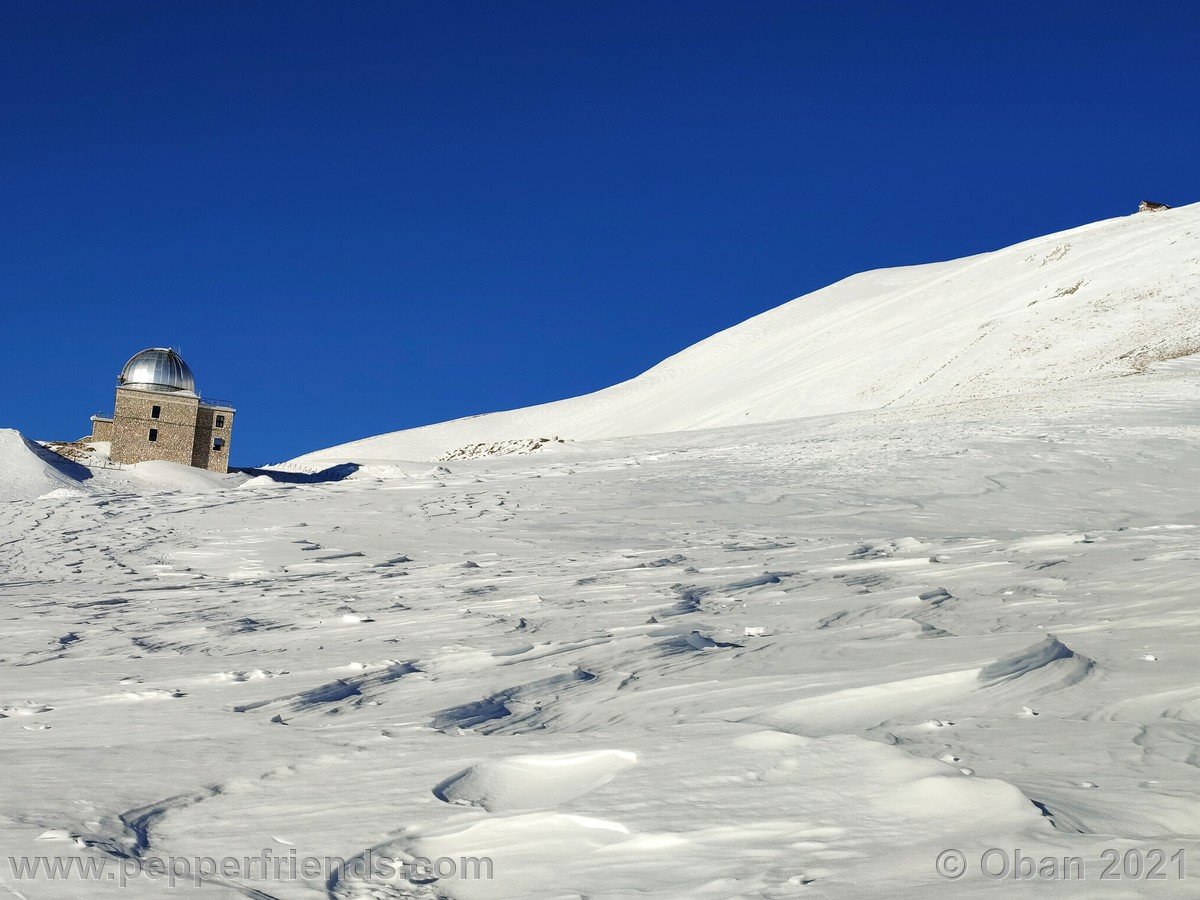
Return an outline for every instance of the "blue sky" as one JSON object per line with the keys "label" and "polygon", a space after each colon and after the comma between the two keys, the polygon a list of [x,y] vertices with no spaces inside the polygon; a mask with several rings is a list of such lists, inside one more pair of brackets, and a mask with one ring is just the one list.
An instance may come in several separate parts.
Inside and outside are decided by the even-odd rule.
{"label": "blue sky", "polygon": [[146,345],[180,346],[203,392],[237,404],[232,462],[254,465],[379,432],[589,392],[630,377],[709,334],[857,270],[962,256],[1100,218],[1129,213],[1143,197],[1177,204],[1194,201],[1200,101],[1200,4],[704,2],[70,3],[37,1],[0,5],[0,310],[0,424],[39,439],[80,437],[92,412],[111,409],[114,378],[125,358]]}

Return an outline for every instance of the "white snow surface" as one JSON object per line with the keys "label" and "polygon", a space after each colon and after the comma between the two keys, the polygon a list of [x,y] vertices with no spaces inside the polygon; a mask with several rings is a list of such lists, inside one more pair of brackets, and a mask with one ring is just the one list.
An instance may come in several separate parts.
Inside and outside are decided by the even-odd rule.
{"label": "white snow surface", "polygon": [[[1200,852],[1200,619],[1195,594],[1200,525],[1200,364],[1194,356],[1123,377],[1109,356],[1085,349],[1133,332],[1098,321],[1129,312],[1115,306],[1054,332],[1096,363],[1062,380],[1031,365],[1020,394],[984,392],[989,365],[960,366],[955,398],[771,422],[574,442],[552,451],[449,461],[321,466],[323,475],[189,476],[161,466],[65,475],[12,433],[0,432],[6,502],[0,503],[0,716],[0,897],[54,898],[198,896],[272,898],[657,898],[1195,896],[1172,862],[1156,878],[1101,879],[1107,851],[1175,854]],[[179,861],[261,858],[265,849],[280,858],[490,859],[490,879],[463,872],[292,875],[241,863],[233,873],[191,872],[170,889],[156,867]],[[1155,273],[1154,259],[1193,243],[1194,208],[1075,231],[1062,263],[1095,233],[1138,240],[1120,267],[1092,248],[1094,271]],[[989,880],[980,869],[989,848],[1034,859],[1079,857],[1080,880]],[[103,863],[100,877],[19,878],[9,857]],[[1181,255],[1158,295],[1188,309],[1199,283]],[[950,848],[963,852],[963,877],[939,877],[934,861]],[[1141,341],[1154,355],[1191,333],[1189,324]],[[899,299],[885,314],[897,332],[920,331]],[[1146,320],[1170,312],[1145,297],[1129,300]],[[425,444],[466,446],[491,439],[481,431]]]}
{"label": "white snow surface", "polygon": [[144,490],[206,492],[230,486],[243,480],[238,476],[218,473],[166,461],[157,460],[142,462],[128,466],[123,471],[127,473],[131,485]]}
{"label": "white snow surface", "polygon": [[89,473],[84,467],[75,465],[27,439],[14,429],[0,427],[0,502],[32,499],[55,492],[80,490]]}
{"label": "white snow surface", "polygon": [[861,273],[794,300],[693,345],[636,378],[589,395],[513,411],[477,416],[360,440],[300,456],[294,466],[306,469],[330,460],[435,459],[475,446],[558,436],[578,440],[750,424],[894,406],[952,403],[1028,392],[1085,379],[1128,374],[1155,360],[1200,352],[1200,203],[1102,221],[965,259]]}

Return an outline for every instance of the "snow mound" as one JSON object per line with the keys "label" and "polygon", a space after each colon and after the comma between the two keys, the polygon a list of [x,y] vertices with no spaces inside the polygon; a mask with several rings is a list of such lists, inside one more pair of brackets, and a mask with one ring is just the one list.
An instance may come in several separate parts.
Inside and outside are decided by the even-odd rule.
{"label": "snow mound", "polygon": [[1022,691],[1028,692],[1032,686],[1042,690],[1055,690],[1075,684],[1090,674],[1094,666],[1093,660],[1076,653],[1051,634],[1040,642],[1023,650],[997,660],[980,670],[978,679],[989,687],[1010,686],[1020,679]]}
{"label": "snow mound", "polygon": [[[1072,687],[1092,673],[1094,661],[1077,653],[1050,635],[1045,640],[976,669],[965,669],[838,690],[777,705],[750,716],[748,720],[798,734],[818,736],[862,731],[884,724],[912,724],[933,708],[951,717],[993,707],[998,702],[1013,702]],[[942,719],[927,720],[935,728],[944,724]]]}
{"label": "snow mound", "polygon": [[491,811],[527,810],[552,807],[586,793],[610,781],[620,772],[636,763],[636,754],[621,750],[601,750],[586,752],[518,756],[480,763],[460,772],[438,785],[434,792],[438,798],[452,803],[479,806]]}
{"label": "snow mound", "polygon": [[[816,739],[762,730],[737,737],[708,728],[702,736],[686,728],[680,739],[647,754],[613,786],[620,803],[603,807],[598,794],[579,802],[579,814],[552,809],[506,815],[499,811],[471,822],[464,816],[433,827],[416,826],[376,851],[402,858],[490,858],[493,862],[493,878],[446,880],[463,900],[565,896],[562,884],[570,884],[572,896],[721,897],[802,896],[806,884],[819,879],[834,887],[830,895],[860,896],[863,882],[850,886],[838,871],[849,860],[902,858],[908,867],[932,857],[950,840],[975,841],[999,828],[1015,830],[1032,840],[1050,833],[1051,825],[1017,786],[997,779],[969,776],[944,763],[910,756],[896,747],[845,735]],[[403,896],[415,886],[396,879],[378,896]],[[756,796],[763,807],[744,801]],[[741,803],[725,793],[736,790]]]}
{"label": "snow mound", "polygon": [[176,491],[202,493],[219,490],[234,486],[240,482],[240,478],[167,461],[156,460],[138,463],[130,466],[126,469],[138,486],[158,491]]}
{"label": "snow mound", "polygon": [[271,488],[275,487],[279,482],[267,475],[258,475],[248,479],[238,487],[242,489]]}
{"label": "snow mound", "polygon": [[1200,275],[1194,261],[1200,249],[1200,204],[1103,221],[965,259],[862,273],[782,305],[687,348],[634,379],[593,394],[519,410],[473,417],[370,438],[308,454],[299,460],[432,459],[479,445],[502,445],[548,434],[581,440],[751,424],[893,406],[963,402],[1055,388],[1064,383],[1147,371],[1155,362],[1200,352]]}
{"label": "snow mound", "polygon": [[975,686],[979,670],[959,670],[950,672],[838,690],[774,706],[752,716],[747,720],[798,734],[814,736],[856,732],[908,714],[915,715],[918,710],[937,709],[963,697]]}
{"label": "snow mound", "polygon": [[91,475],[87,468],[67,460],[24,438],[17,430],[0,428],[0,501],[28,500],[51,495],[55,498],[75,496],[82,492],[79,485]]}

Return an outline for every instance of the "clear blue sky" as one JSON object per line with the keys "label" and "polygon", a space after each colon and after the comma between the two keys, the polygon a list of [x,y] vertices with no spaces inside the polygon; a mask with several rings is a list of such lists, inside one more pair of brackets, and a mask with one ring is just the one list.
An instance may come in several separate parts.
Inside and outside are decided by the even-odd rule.
{"label": "clear blue sky", "polygon": [[0,5],[0,423],[39,439],[80,437],[92,412],[111,409],[114,379],[125,358],[146,345],[180,346],[204,392],[238,406],[232,461],[256,465],[374,433],[588,392],[632,376],[700,338],[859,269],[958,257],[1133,209],[1138,200],[1194,201],[1200,136],[1200,3],[654,2],[49,2],[12,2]]}

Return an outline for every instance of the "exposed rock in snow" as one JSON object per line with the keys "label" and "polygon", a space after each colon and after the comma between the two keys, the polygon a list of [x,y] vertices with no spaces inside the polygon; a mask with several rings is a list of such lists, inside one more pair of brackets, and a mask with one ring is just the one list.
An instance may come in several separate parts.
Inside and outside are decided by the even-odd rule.
{"label": "exposed rock in snow", "polygon": [[461,459],[475,459],[514,454],[526,454],[535,452],[557,444],[565,443],[564,439],[557,437],[543,438],[504,441],[489,443],[477,443],[448,452],[437,458],[440,462]]}

